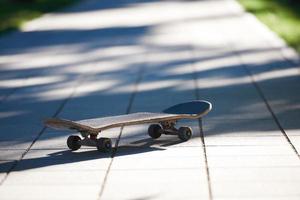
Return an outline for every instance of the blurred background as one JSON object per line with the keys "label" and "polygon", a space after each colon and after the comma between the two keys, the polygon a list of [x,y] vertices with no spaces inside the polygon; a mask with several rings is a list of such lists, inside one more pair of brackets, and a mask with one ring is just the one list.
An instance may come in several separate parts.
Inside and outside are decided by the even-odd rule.
{"label": "blurred background", "polygon": [[[248,11],[255,14],[259,19],[282,37],[290,45],[300,52],[300,4],[299,0],[238,0],[244,7]],[[15,30],[21,27],[23,23],[29,20],[40,16],[44,13],[54,11],[79,2],[81,0],[1,0],[0,3],[0,33],[4,33],[11,30]]]}

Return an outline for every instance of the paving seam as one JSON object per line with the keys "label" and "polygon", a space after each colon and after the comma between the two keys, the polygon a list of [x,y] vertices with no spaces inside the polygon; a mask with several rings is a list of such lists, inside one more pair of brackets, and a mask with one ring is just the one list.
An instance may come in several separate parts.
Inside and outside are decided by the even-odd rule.
{"label": "paving seam", "polygon": [[[25,156],[31,149],[32,147],[36,142],[43,134],[47,128],[48,127],[44,126],[43,127],[39,132],[32,142],[29,146],[22,154],[18,160],[17,159],[6,173],[3,179],[1,180],[0,185],[1,187],[7,179],[10,173],[16,168],[18,164]],[[88,74],[82,74],[81,76],[80,74],[79,80],[75,85],[73,88],[73,90],[69,96],[62,101],[64,102],[61,103],[56,111],[52,117],[54,118],[55,117],[61,112],[63,108],[66,104],[74,95],[77,89],[85,79],[87,76],[88,78]]]}
{"label": "paving seam", "polygon": [[[206,179],[207,178],[209,197],[209,200],[212,200],[213,198],[212,188],[211,183],[210,172],[208,164],[208,161],[206,147],[204,136],[204,134],[202,120],[200,117],[198,120],[198,124],[200,131],[200,137],[203,148],[203,152],[205,161]],[[199,101],[200,97],[199,91],[199,86],[197,80],[198,78],[196,72],[195,63],[193,62],[192,61],[191,65],[193,77],[194,87],[195,88],[194,93],[195,96]],[[196,57],[194,54],[195,49],[192,47],[191,46],[191,51],[192,57]]]}
{"label": "paving seam", "polygon": [[[99,194],[97,199],[100,200],[104,192],[105,188],[111,169],[114,160],[115,154],[116,156],[118,146],[121,139],[122,134],[124,129],[124,125],[120,128],[120,132],[117,138],[115,143],[115,147],[112,152],[111,157],[111,159],[107,170],[105,174],[103,182],[101,186]],[[141,65],[137,73],[138,73],[137,78],[134,84],[134,87],[129,99],[129,103],[126,109],[126,113],[124,114],[129,114],[132,108],[133,102],[136,95],[138,91],[138,86],[141,81],[145,70],[144,68],[145,68],[144,64],[141,64]]]}
{"label": "paving seam", "polygon": [[252,83],[259,95],[264,102],[272,117],[279,129],[284,136],[291,147],[299,159],[300,159],[300,157],[299,153],[293,144],[289,137],[280,123],[272,108],[268,102],[268,101],[261,88],[257,82],[256,82],[254,77],[247,64],[243,62],[243,60],[241,57],[240,53],[236,51],[233,44],[232,44],[230,45],[229,46],[232,51],[240,61],[241,65],[245,70],[251,80]]}

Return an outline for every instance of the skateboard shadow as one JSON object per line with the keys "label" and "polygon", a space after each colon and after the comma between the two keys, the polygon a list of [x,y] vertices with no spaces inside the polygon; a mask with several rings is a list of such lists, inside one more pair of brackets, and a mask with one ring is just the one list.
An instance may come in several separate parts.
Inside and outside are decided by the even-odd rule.
{"label": "skateboard shadow", "polygon": [[150,138],[145,138],[147,139],[143,139],[132,142],[129,144],[134,144],[138,145],[143,144],[147,146],[155,145],[159,145],[163,147],[166,147],[182,143],[182,141],[181,140],[173,139],[173,141],[168,138],[167,139],[159,140],[154,140]]}
{"label": "skateboard shadow", "polygon": [[[0,163],[0,173],[4,173],[8,171],[21,171],[40,168],[52,166],[61,165],[80,162],[93,160],[98,159],[105,159],[136,154],[141,154],[150,152],[155,151],[163,151],[167,149],[161,148],[177,144],[182,142],[180,141],[158,140],[154,140],[150,138],[147,139],[143,139],[131,142],[131,143],[117,147],[118,148],[114,147],[112,153],[99,153],[96,149],[92,148],[83,148],[77,151],[63,150],[52,153],[47,154],[40,157],[29,158],[25,158],[19,161],[9,161]],[[41,151],[39,150],[31,150],[34,156],[34,151]],[[52,149],[44,149],[50,151]]]}
{"label": "skateboard shadow", "polygon": [[153,151],[163,151],[167,149],[161,147],[166,147],[181,143],[183,142],[181,141],[172,141],[165,139],[167,140],[154,140],[151,138],[145,138],[147,139],[142,139],[131,142],[127,145],[125,145],[119,146],[113,155],[113,157],[124,156],[134,154],[145,153]]}
{"label": "skateboard shadow", "polygon": [[58,151],[53,153],[47,154],[40,157],[30,158],[26,159],[26,158],[19,161],[13,161],[5,162],[0,164],[0,173],[8,172],[7,171],[8,168],[10,172],[17,171],[22,171],[26,170],[46,167],[65,164],[85,161],[97,159],[109,158],[111,156],[108,154],[101,154],[98,152],[93,150],[91,151],[83,151],[73,152],[69,150],[61,150],[63,151]]}

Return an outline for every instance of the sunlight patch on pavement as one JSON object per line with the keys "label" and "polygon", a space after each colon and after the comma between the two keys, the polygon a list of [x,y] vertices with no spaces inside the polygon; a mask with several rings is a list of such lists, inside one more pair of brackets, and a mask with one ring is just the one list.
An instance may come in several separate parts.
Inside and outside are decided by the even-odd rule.
{"label": "sunlight patch on pavement", "polygon": [[299,68],[293,67],[295,68],[281,69],[277,69],[279,70],[274,69],[274,70],[268,72],[260,73],[256,74],[256,78],[255,76],[256,81],[263,81],[275,79],[290,77],[297,76],[295,77],[299,76]]}
{"label": "sunlight patch on pavement", "polygon": [[[162,90],[166,88],[174,87],[179,84],[178,80],[158,80],[160,81],[143,82],[139,84],[138,88],[139,92],[144,92],[154,90]],[[120,93],[118,92],[128,93],[132,91],[132,85],[124,85],[126,86],[121,86],[111,91],[111,93]]]}
{"label": "sunlight patch on pavement", "polygon": [[216,77],[204,78],[198,79],[198,82],[199,88],[215,88],[229,86],[245,84],[247,84],[251,83],[251,81],[248,76],[244,77],[230,77],[218,76],[214,76]]}
{"label": "sunlight patch on pavement", "polygon": [[42,85],[47,84],[55,83],[60,82],[65,80],[65,77],[63,76],[48,76],[44,77],[40,76],[41,77],[20,78],[5,80],[0,80],[0,88],[10,88],[25,87]]}
{"label": "sunlight patch on pavement", "polygon": [[4,112],[0,112],[0,119],[14,117],[22,115],[28,113],[28,111],[23,111],[20,110],[16,111],[12,111]]}
{"label": "sunlight patch on pavement", "polygon": [[76,89],[76,93],[74,96],[76,97],[85,96],[90,93],[96,92],[100,94],[107,93],[105,94],[110,93],[109,89],[113,90],[114,86],[119,84],[121,82],[117,80],[101,80],[99,81],[94,81],[86,82],[82,84]]}
{"label": "sunlight patch on pavement", "polygon": [[[71,94],[74,90],[75,89],[69,86],[72,85],[73,82],[70,81],[66,84],[62,84],[54,88],[50,88],[46,90],[41,91],[27,95],[27,98],[31,98],[38,102],[39,101],[47,101],[62,100],[66,98],[66,95]],[[17,96],[13,98],[15,100],[19,97]],[[23,98],[21,95],[19,98]]]}
{"label": "sunlight patch on pavement", "polygon": [[[22,31],[43,30],[43,31],[50,30],[76,30],[97,29],[101,29],[117,27],[136,26],[151,26],[164,23],[168,23],[184,19],[192,19],[210,16],[213,18],[216,17],[225,16],[231,14],[232,12],[241,13],[241,9],[230,8],[231,4],[225,4],[226,9],[216,1],[199,1],[195,2],[166,1],[162,2],[141,3],[137,4],[133,3],[126,7],[102,10],[73,13],[66,13],[62,14],[58,13],[54,14],[48,14],[43,17],[26,24],[22,27]],[[215,10],[218,14],[216,15],[205,9],[208,6]],[[177,9],[180,5],[181,9]]]}
{"label": "sunlight patch on pavement", "polygon": [[51,54],[50,52],[45,53],[41,53],[35,52],[31,54],[20,54],[15,55],[15,54],[8,56],[0,56],[0,62],[1,66],[1,70],[19,70],[32,69],[45,68],[62,65],[67,65],[72,63],[81,62],[84,57],[80,56],[76,56],[73,54],[54,54],[56,53]]}

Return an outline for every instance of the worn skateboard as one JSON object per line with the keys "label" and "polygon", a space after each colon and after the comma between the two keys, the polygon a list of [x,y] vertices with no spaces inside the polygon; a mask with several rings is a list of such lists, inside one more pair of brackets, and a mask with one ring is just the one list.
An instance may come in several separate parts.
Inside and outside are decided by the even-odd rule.
{"label": "worn skateboard", "polygon": [[77,121],[73,121],[64,119],[52,118],[45,120],[45,125],[54,129],[75,130],[79,132],[83,138],[76,135],[69,136],[67,140],[67,146],[72,150],[76,150],[83,146],[96,146],[99,151],[104,152],[109,152],[112,148],[112,141],[108,138],[101,137],[97,139],[98,134],[102,131],[108,129],[118,127],[148,123],[154,123],[149,126],[148,131],[149,136],[154,139],[159,138],[162,134],[171,135],[177,135],[181,141],[188,141],[192,135],[192,129],[189,127],[181,127],[178,129],[174,126],[178,120],[185,119],[195,119],[200,118],[207,114],[212,108],[211,103],[201,100],[197,100],[193,101],[187,102],[175,105],[157,113],[145,112],[134,113],[123,115],[89,119]]}

